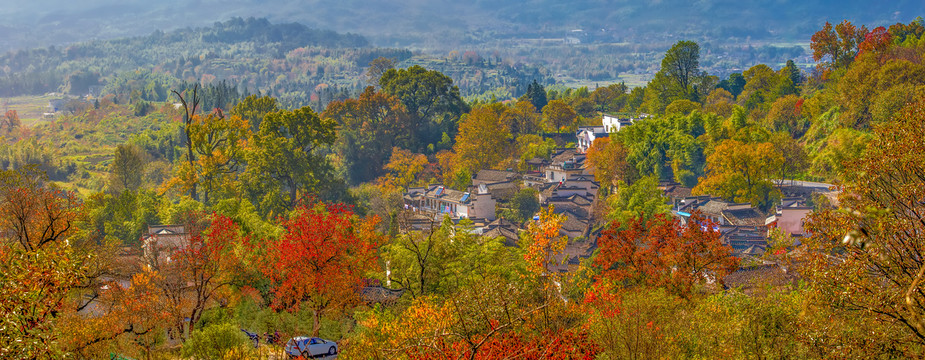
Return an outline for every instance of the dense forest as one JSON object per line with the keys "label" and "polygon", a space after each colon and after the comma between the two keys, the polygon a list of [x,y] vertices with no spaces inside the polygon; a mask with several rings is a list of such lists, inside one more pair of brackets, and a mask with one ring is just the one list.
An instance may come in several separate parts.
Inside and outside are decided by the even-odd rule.
{"label": "dense forest", "polygon": [[300,24],[271,24],[265,19],[235,18],[204,28],[176,30],[168,33],[157,31],[149,36],[80,43],[60,48],[54,47],[10,52],[0,56],[0,97],[41,94],[56,91],[74,95],[87,95],[93,87],[100,87],[96,95],[114,94],[118,101],[167,101],[169,90],[184,87],[184,83],[201,83],[205,85],[229,86],[242,93],[260,93],[276,97],[287,109],[309,105],[322,109],[329,101],[357,94],[372,80],[363,71],[372,60],[382,57],[406,66],[420,64],[438,69],[455,78],[464,95],[474,96],[493,91],[507,95],[521,93],[534,78],[549,83],[543,71],[535,67],[503,59],[499,54],[483,57],[473,52],[451,53],[444,57],[416,56],[409,50],[369,47],[366,39],[357,35],[310,29]]}
{"label": "dense forest", "polygon": [[[816,64],[809,72],[792,60],[718,72],[701,60],[708,47],[694,40],[677,41],[648,65],[655,71],[645,86],[632,87],[620,82],[573,88],[555,83],[555,73],[496,54],[456,51],[438,59],[407,50],[370,47],[366,38],[257,19],[235,19],[209,27],[158,32],[149,36],[12,52],[0,57],[4,97],[61,90],[75,95],[54,117],[26,123],[9,107],[0,120],[0,358],[280,358],[287,339],[307,335],[336,341],[329,351],[347,359],[517,358],[536,359],[695,358],[915,358],[925,353],[925,261],[921,260],[925,174],[925,21],[871,28],[850,21],[816,24],[808,47]],[[667,193],[668,186],[754,210],[765,232],[761,253],[744,255],[729,244],[715,219],[696,212],[683,219]],[[832,196],[812,195],[805,200],[805,232],[794,235],[764,224],[789,197],[782,184],[789,180],[826,182]],[[421,215],[413,197],[432,189],[440,196],[491,198],[491,222],[471,216]],[[565,191],[566,180],[544,178],[535,166],[565,172],[586,156],[578,177],[592,188],[586,210],[549,205],[549,190]],[[603,125],[605,116],[635,119],[632,123],[576,152],[576,133]],[[486,169],[518,177],[507,195],[489,194],[476,182]],[[577,212],[591,220],[582,236],[569,235]],[[571,256],[576,245],[589,244],[590,256]],[[744,285],[736,280],[745,275],[757,280]]]}

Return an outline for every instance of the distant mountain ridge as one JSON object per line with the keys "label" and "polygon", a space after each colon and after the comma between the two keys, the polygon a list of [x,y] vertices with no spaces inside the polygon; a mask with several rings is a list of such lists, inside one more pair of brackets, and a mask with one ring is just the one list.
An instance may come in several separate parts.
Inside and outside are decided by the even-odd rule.
{"label": "distant mountain ridge", "polygon": [[750,4],[729,0],[613,0],[582,0],[568,1],[536,0],[476,0],[469,2],[442,0],[346,0],[337,1],[249,0],[166,0],[157,2],[133,0],[86,0],[78,2],[38,0],[13,2],[0,8],[0,16],[7,20],[0,30],[0,50],[41,47],[89,40],[149,34],[154,31],[206,25],[233,17],[266,17],[273,22],[298,22],[310,27],[362,34],[379,46],[437,47],[448,43],[474,41],[471,34],[488,32],[496,36],[514,36],[525,33],[551,36],[575,29],[591,32],[606,32],[613,35],[604,39],[625,40],[663,38],[677,36],[710,38],[719,41],[729,38],[796,40],[804,41],[826,21],[837,22],[847,18],[856,24],[883,25],[909,21],[925,13],[925,2],[905,0],[881,2],[851,0],[841,1],[809,1],[783,0],[756,2]]}

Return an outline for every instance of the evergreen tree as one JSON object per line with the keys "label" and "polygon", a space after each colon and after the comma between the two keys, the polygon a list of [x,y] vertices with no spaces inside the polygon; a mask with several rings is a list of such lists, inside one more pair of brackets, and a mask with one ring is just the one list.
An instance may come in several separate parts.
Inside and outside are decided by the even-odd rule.
{"label": "evergreen tree", "polygon": [[541,85],[534,79],[533,83],[528,86],[525,95],[520,99],[523,100],[525,99],[530,101],[539,112],[548,102],[546,93],[545,88]]}

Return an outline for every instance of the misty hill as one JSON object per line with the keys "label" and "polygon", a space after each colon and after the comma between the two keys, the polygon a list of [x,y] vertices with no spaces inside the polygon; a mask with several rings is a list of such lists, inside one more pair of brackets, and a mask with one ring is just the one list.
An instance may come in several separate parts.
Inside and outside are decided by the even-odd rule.
{"label": "misty hill", "polygon": [[837,22],[847,18],[857,24],[887,25],[910,20],[925,13],[925,2],[906,0],[878,2],[853,0],[839,1],[815,1],[781,0],[746,4],[730,0],[647,0],[579,0],[573,1],[531,0],[478,0],[471,2],[443,0],[354,0],[330,1],[244,0],[142,1],[89,0],[77,2],[38,0],[7,3],[0,10],[0,16],[7,20],[0,28],[0,50],[38,47],[87,40],[150,34],[154,31],[206,25],[233,17],[265,17],[274,22],[299,22],[308,26],[362,34],[380,46],[409,46],[421,48],[442,48],[483,41],[485,37],[534,36],[542,37],[557,36],[572,30],[580,30],[595,35],[589,40],[601,42],[664,39],[680,36],[721,41],[749,38],[753,40],[767,39],[804,41],[826,21]]}
{"label": "misty hill", "polygon": [[366,66],[377,57],[388,58],[403,67],[419,65],[438,70],[454,79],[463,95],[474,96],[489,92],[503,98],[522,93],[528,84],[537,79],[546,82],[547,75],[536,67],[504,60],[498,55],[483,57],[471,51],[450,58],[438,58],[414,53],[408,49],[373,47],[363,36],[309,28],[297,23],[274,24],[264,18],[235,18],[205,27],[185,28],[168,31],[155,31],[149,35],[79,42],[67,45],[12,51],[0,54],[0,97],[64,92],[72,95],[115,96],[117,101],[166,101],[170,90],[188,87],[192,84],[213,85],[225,91],[247,93],[256,91],[277,97],[283,107],[299,107],[310,104],[319,110],[330,100],[344,99],[366,87],[372,81],[365,76]]}
{"label": "misty hill", "polygon": [[[13,96],[23,94],[38,94],[58,90],[61,85],[64,91],[76,94],[85,94],[90,86],[101,85],[102,78],[110,78],[120,73],[139,70],[172,75],[177,79],[198,78],[202,76],[230,79],[251,74],[263,74],[264,79],[279,75],[263,70],[273,59],[283,59],[293,50],[299,48],[327,49],[327,53],[304,51],[297,56],[300,60],[323,56],[330,63],[338,61],[348,67],[364,66],[373,59],[380,56],[402,59],[410,57],[410,51],[371,48],[364,37],[352,34],[341,34],[328,30],[316,30],[297,23],[272,24],[265,19],[247,18],[233,18],[207,27],[185,28],[164,32],[159,30],[145,36],[128,37],[111,40],[99,40],[80,42],[65,46],[12,51],[0,54],[0,96]],[[257,86],[256,79],[249,79],[252,86]],[[236,80],[244,85],[248,84],[243,80]],[[282,71],[278,65],[275,70]]]}

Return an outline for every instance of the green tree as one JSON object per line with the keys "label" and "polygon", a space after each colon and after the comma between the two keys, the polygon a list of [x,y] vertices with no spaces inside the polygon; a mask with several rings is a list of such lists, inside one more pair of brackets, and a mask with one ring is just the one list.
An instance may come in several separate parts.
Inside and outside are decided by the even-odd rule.
{"label": "green tree", "polygon": [[332,120],[321,119],[309,106],[294,110],[283,110],[267,114],[260,126],[260,131],[252,137],[253,149],[248,155],[248,169],[253,187],[259,197],[262,210],[285,208],[292,208],[298,202],[300,194],[304,196],[318,190],[318,185],[330,176],[331,167],[328,161],[316,151],[319,147],[334,144],[336,123]]}
{"label": "green tree", "polygon": [[205,116],[194,116],[186,130],[195,156],[194,161],[182,163],[175,167],[175,175],[162,185],[163,189],[179,188],[184,192],[189,189],[200,188],[203,202],[207,206],[212,205],[212,201],[215,194],[222,194],[228,196],[235,196],[233,183],[237,181],[237,175],[245,156],[245,147],[247,140],[251,135],[247,123],[239,116],[235,115],[227,117],[218,110]]}
{"label": "green tree", "polygon": [[519,157],[518,168],[522,171],[527,171],[527,161],[536,158],[549,159],[551,154],[557,147],[555,141],[552,139],[544,139],[538,135],[528,134],[530,135],[521,135],[515,139],[517,154]]}
{"label": "green tree", "polygon": [[214,324],[194,332],[183,346],[182,353],[186,357],[198,360],[224,359],[241,359],[245,358],[249,351],[250,345],[249,339],[235,325],[227,324]]}
{"label": "green tree", "polygon": [[644,108],[651,113],[662,113],[668,105],[677,100],[688,100],[700,103],[717,85],[718,81],[715,76],[710,76],[699,70],[699,46],[696,42],[688,41],[679,41],[667,51],[662,61],[660,69],[646,87]]}
{"label": "green tree", "polygon": [[626,150],[626,158],[628,165],[636,171],[630,172],[635,176],[655,176],[660,179],[682,178],[682,170],[691,174],[683,176],[687,178],[699,176],[703,171],[704,161],[703,157],[704,143],[696,138],[705,132],[703,117],[698,111],[686,117],[673,116],[669,119],[664,117],[651,119],[638,123],[617,133],[617,137]]}
{"label": "green tree", "polygon": [[516,221],[522,222],[531,219],[541,208],[538,198],[538,190],[528,187],[517,192],[511,200],[510,207],[514,210],[517,217]]}
{"label": "green tree", "polygon": [[383,92],[398,97],[404,105],[413,120],[411,128],[413,133],[412,141],[415,146],[414,150],[422,150],[431,144],[436,144],[441,140],[443,132],[455,136],[456,123],[461,114],[468,112],[468,106],[461,97],[458,88],[454,86],[451,78],[437,71],[425,69],[417,64],[406,69],[388,69],[379,80],[379,84]]}
{"label": "green tree", "polygon": [[[193,142],[191,138],[191,125],[194,120],[196,113],[199,109],[199,105],[201,100],[199,96],[199,84],[197,83],[192,90],[192,94],[187,94],[189,100],[176,90],[171,90],[180,101],[184,110],[183,117],[183,129],[185,137],[184,139],[187,150],[186,163],[191,170],[196,160],[193,150]],[[190,197],[198,201],[197,182],[191,182],[189,190]]]}
{"label": "green tree", "polygon": [[123,144],[117,146],[112,163],[110,167],[110,177],[109,186],[110,190],[117,192],[130,191],[135,191],[142,186],[144,178],[146,161],[146,154],[136,146],[129,144]]}
{"label": "green tree", "polygon": [[811,167],[812,172],[817,175],[822,176],[828,179],[845,180],[844,176],[850,176],[845,173],[845,165],[851,161],[859,158],[864,154],[872,137],[870,133],[860,131],[852,129],[842,128],[836,130],[821,142],[821,146],[816,149],[813,155]]}
{"label": "green tree", "polygon": [[83,96],[88,94],[90,86],[99,86],[100,74],[81,69],[73,72],[67,75],[65,87],[65,92],[66,92],[72,95]]}
{"label": "green tree", "polygon": [[679,41],[670,48],[666,53],[662,61],[661,69],[670,80],[678,86],[681,91],[689,92],[693,87],[698,79],[701,75],[699,71],[699,45],[691,41]]}
{"label": "green tree", "polygon": [[137,244],[142,235],[147,231],[147,225],[162,223],[158,211],[163,205],[163,199],[150,190],[142,190],[140,191],[124,191],[114,194],[98,193],[87,198],[84,203],[87,214],[86,218],[88,230],[93,232],[93,237],[101,240],[112,241],[121,244],[132,245]]}
{"label": "green tree", "polygon": [[279,110],[276,98],[267,96],[261,97],[254,95],[250,95],[234,106],[230,115],[237,115],[244,119],[250,126],[251,132],[255,133],[259,131],[260,125],[267,113],[275,112]]}
{"label": "green tree", "polygon": [[684,99],[680,99],[672,102],[666,107],[665,112],[667,114],[671,114],[688,115],[692,112],[696,110],[700,110],[701,107],[699,103]]}
{"label": "green tree", "polygon": [[532,103],[535,109],[541,110],[548,104],[547,95],[545,88],[534,79],[532,83],[527,87],[526,93],[522,96],[520,100],[526,100]]}
{"label": "green tree", "polygon": [[322,118],[334,121],[339,125],[338,137],[335,143],[340,168],[344,169],[348,183],[355,184],[369,181],[381,175],[393,147],[409,148],[411,141],[410,135],[413,131],[411,116],[407,113],[404,106],[398,98],[375,90],[371,85],[357,98],[331,102],[321,115]]}
{"label": "green tree", "polygon": [[723,80],[719,83],[718,87],[727,90],[735,99],[742,92],[746,83],[744,76],[740,73],[731,73],[728,78]]}
{"label": "green tree", "polygon": [[641,218],[645,221],[651,219],[658,214],[668,214],[670,210],[670,206],[666,203],[662,190],[658,189],[658,178],[651,176],[646,176],[629,185],[622,181],[618,181],[617,191],[606,199],[608,208],[607,219],[611,221],[616,221],[621,224],[628,224],[635,218]]}
{"label": "green tree", "polygon": [[[413,299],[435,294],[446,295],[452,291],[455,286],[449,278],[455,275],[465,276],[470,275],[461,271],[465,257],[474,256],[468,250],[474,246],[475,237],[466,231],[466,224],[462,222],[457,226],[448,218],[444,218],[442,223],[431,223],[429,231],[422,232],[410,231],[402,233],[383,246],[383,257],[389,264],[388,280],[395,284],[392,286],[407,290]],[[489,247],[494,241],[483,243]]]}
{"label": "green tree", "polygon": [[798,88],[802,85],[804,76],[803,77],[802,71],[798,68],[793,60],[787,60],[784,68],[786,73],[789,77],[793,86]]}

